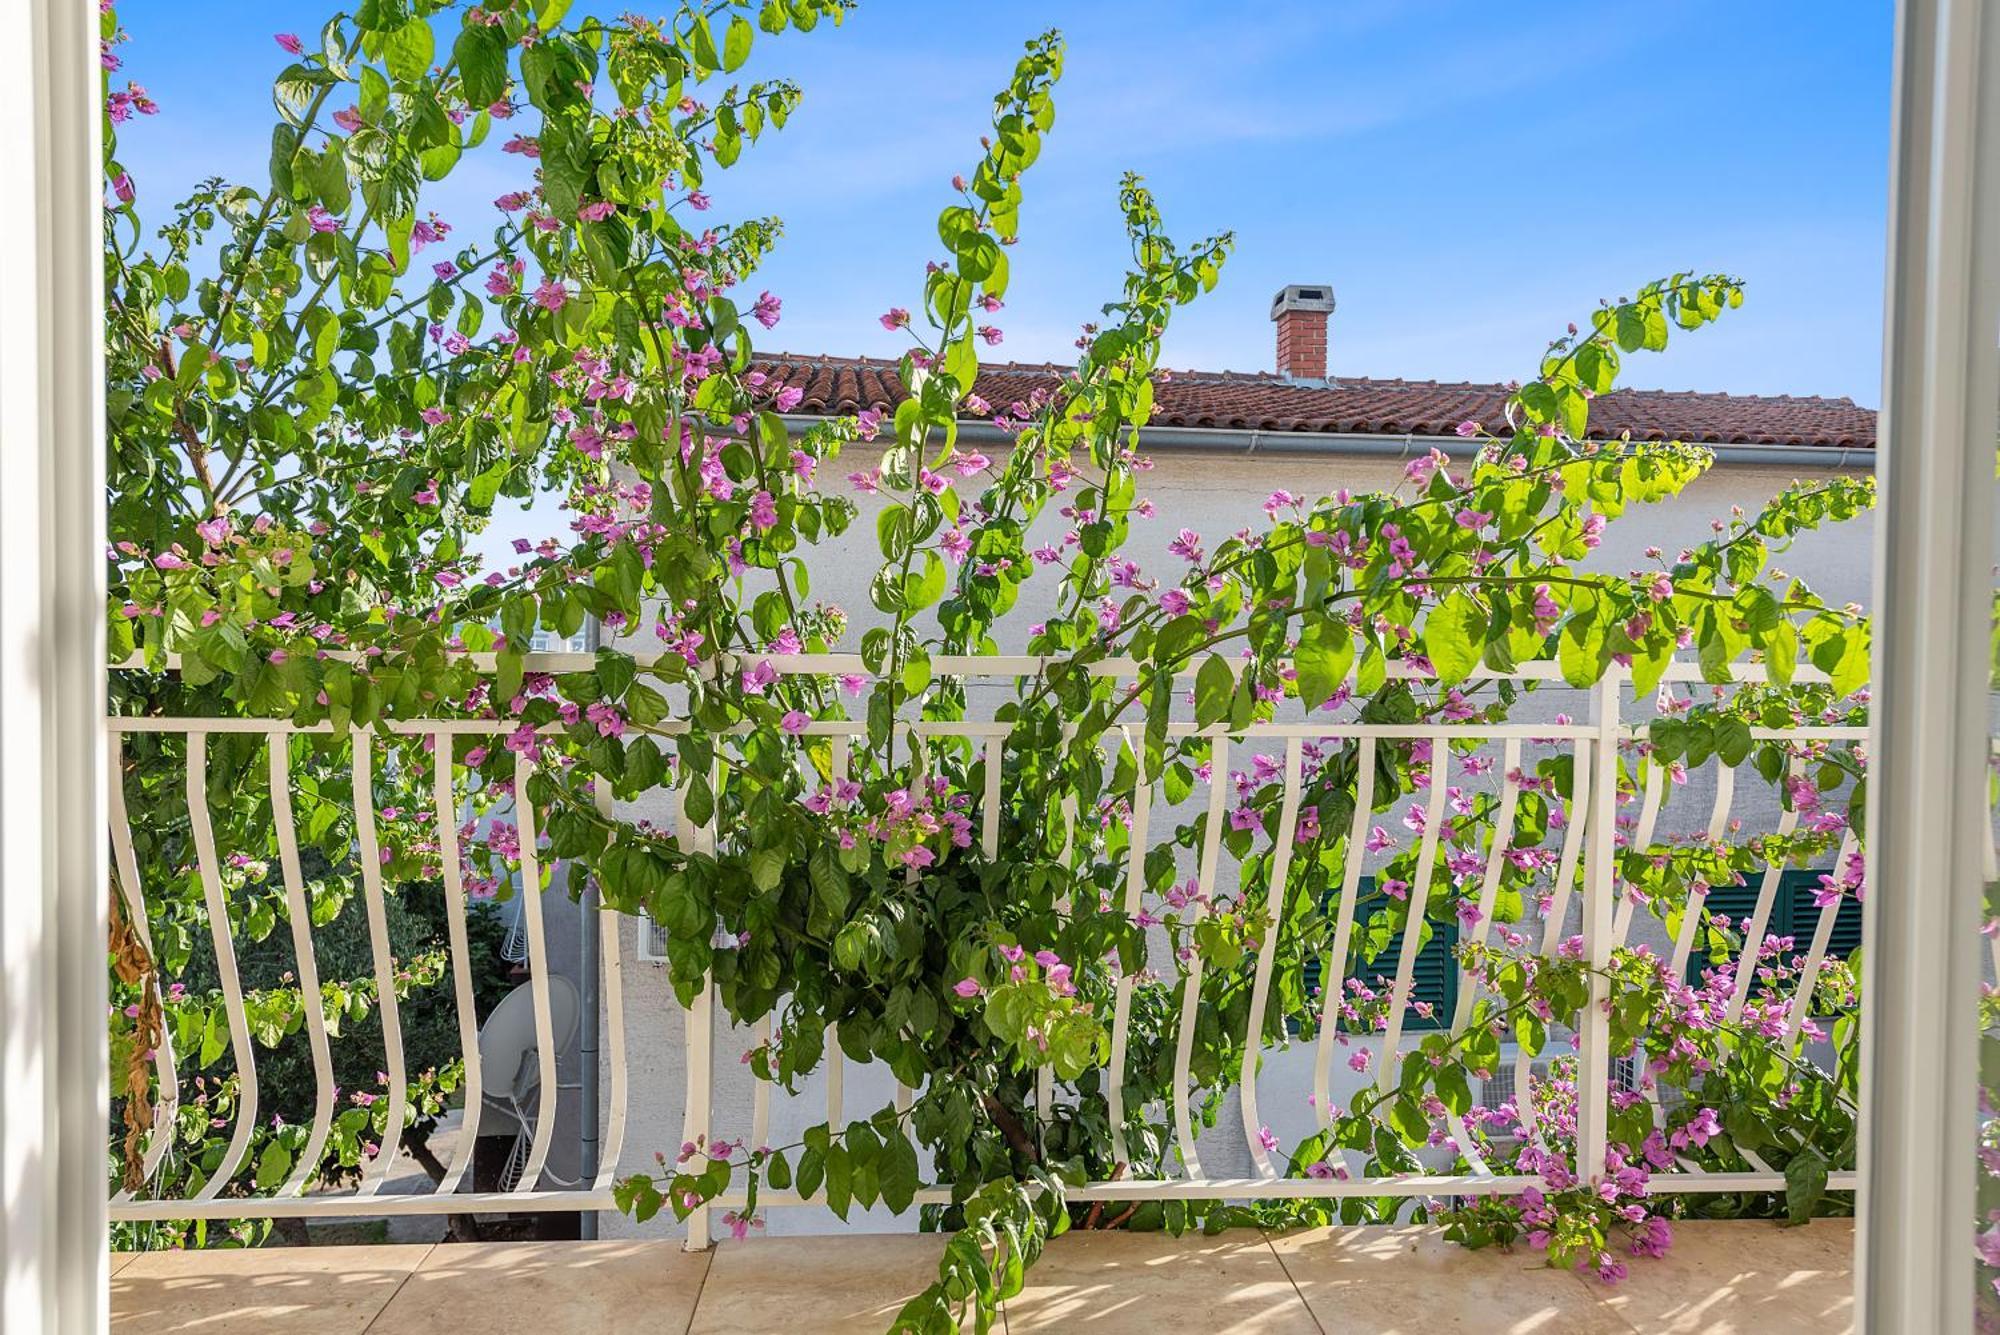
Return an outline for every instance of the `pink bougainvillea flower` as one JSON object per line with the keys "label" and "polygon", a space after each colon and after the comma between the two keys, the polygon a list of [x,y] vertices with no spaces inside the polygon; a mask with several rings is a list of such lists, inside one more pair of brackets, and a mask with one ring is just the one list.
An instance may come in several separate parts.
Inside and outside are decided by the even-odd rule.
{"label": "pink bougainvillea flower", "polygon": [[303,55],[304,49],[301,39],[297,35],[290,33],[276,33],[273,40],[287,52],[295,56]]}
{"label": "pink bougainvillea flower", "polygon": [[615,205],[608,201],[594,201],[581,205],[576,215],[581,222],[600,222],[612,216],[616,211]]}
{"label": "pink bougainvillea flower", "polygon": [[910,312],[903,308],[892,308],[879,317],[879,321],[884,328],[892,331],[910,324]]}
{"label": "pink bougainvillea flower", "polygon": [[971,977],[967,977],[954,984],[952,989],[957,996],[968,999],[980,995],[983,990],[980,984]]}
{"label": "pink bougainvillea flower", "polygon": [[533,300],[539,306],[552,312],[559,310],[566,304],[569,295],[564,284],[552,278],[545,278],[533,293]]}
{"label": "pink bougainvillea flower", "polygon": [[781,729],[788,734],[795,736],[802,734],[805,730],[810,721],[810,717],[802,711],[794,709],[784,714],[780,723]]}
{"label": "pink bougainvillea flower", "polygon": [[348,107],[336,111],[331,115],[334,123],[351,134],[362,129],[365,123],[356,108]]}
{"label": "pink bougainvillea flower", "polygon": [[342,220],[330,214],[322,205],[314,204],[307,210],[306,218],[313,231],[319,233],[330,233],[340,231],[343,225]]}
{"label": "pink bougainvillea flower", "polygon": [[770,492],[761,489],[752,498],[750,506],[750,518],[754,527],[760,531],[767,531],[778,523],[779,515],[776,503]]}

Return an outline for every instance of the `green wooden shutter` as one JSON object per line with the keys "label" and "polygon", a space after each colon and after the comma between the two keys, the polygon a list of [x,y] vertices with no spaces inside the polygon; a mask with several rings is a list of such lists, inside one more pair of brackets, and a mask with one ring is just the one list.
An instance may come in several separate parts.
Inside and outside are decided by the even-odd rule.
{"label": "green wooden shutter", "polygon": [[[1782,873],[1781,884],[1791,903],[1791,923],[1795,938],[1795,954],[1803,957],[1810,945],[1811,937],[1819,922],[1820,911],[1813,901],[1822,876],[1832,874],[1830,870],[1788,870]],[[1850,896],[1844,897],[1836,912],[1834,924],[1829,937],[1827,954],[1829,958],[1849,959],[1860,946],[1863,914],[1862,904]]]}
{"label": "green wooden shutter", "polygon": [[[1428,1019],[1413,1009],[1405,1013],[1404,1032],[1448,1027],[1455,1009],[1460,972],[1454,953],[1460,933],[1456,922],[1442,923],[1431,921],[1432,935],[1419,951],[1412,969],[1411,1002],[1429,1002],[1433,1012]],[[1384,988],[1393,980],[1402,947],[1403,932],[1397,931],[1371,964],[1363,964],[1358,958],[1358,942],[1351,943],[1348,974],[1381,981]],[[1364,876],[1359,883],[1355,917],[1357,928],[1386,901],[1376,890],[1374,876]],[[1304,962],[1303,979],[1308,997],[1321,986],[1322,961],[1317,955]],[[1322,898],[1322,912],[1330,912],[1338,891],[1330,889]]]}
{"label": "green wooden shutter", "polygon": [[[1781,872],[1765,934],[1793,937],[1793,949],[1786,954],[1786,960],[1801,958],[1807,951],[1819,917],[1813,898],[1825,869],[1786,869]],[[1743,924],[1754,914],[1761,882],[1761,876],[1751,882],[1711,888],[1706,897],[1707,909],[1721,913],[1732,919],[1732,929],[1741,935]],[[1839,907],[1829,942],[1828,957],[1846,959],[1861,945],[1862,905],[1849,897]],[[1689,983],[1697,985],[1710,957],[1699,947],[1690,954],[1687,976]]]}

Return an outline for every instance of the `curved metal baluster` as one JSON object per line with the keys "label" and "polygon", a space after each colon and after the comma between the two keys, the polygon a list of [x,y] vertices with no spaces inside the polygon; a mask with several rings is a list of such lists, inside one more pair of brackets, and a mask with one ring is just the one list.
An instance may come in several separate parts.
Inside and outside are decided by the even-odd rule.
{"label": "curved metal baluster", "polygon": [[1574,886],[1591,791],[1591,741],[1578,738],[1574,748],[1572,791],[1565,812],[1565,831],[1550,908],[1545,922],[1541,954],[1552,955],[1559,944]]}
{"label": "curved metal baluster", "polygon": [[1195,897],[1185,914],[1190,929],[1190,957],[1186,964],[1176,1041],[1172,1106],[1177,1138],[1187,1176],[1194,1179],[1202,1176],[1189,1106],[1192,1050],[1199,1013],[1204,963],[1201,953],[1192,947],[1192,925],[1205,915],[1215,884],[1228,796],[1228,739],[1219,727],[1211,737],[1209,800]]}
{"label": "curved metal baluster", "polygon": [[186,796],[205,903],[230,1034],[230,1043],[239,1078],[237,1113],[231,1137],[216,1170],[192,1199],[199,1201],[214,1200],[240,1167],[258,1119],[258,1089],[256,1069],[224,891],[221,882],[211,816],[207,800],[207,733],[193,730],[187,734]]}
{"label": "curved metal baluster", "polygon": [[[1691,887],[1684,909],[1671,962],[1672,975],[1677,978],[1684,976],[1701,920],[1703,893]],[[1707,829],[1708,840],[1712,843],[1719,841],[1726,829],[1732,804],[1736,770],[1731,767],[1718,767],[1716,792]]]}
{"label": "curved metal baluster", "polygon": [[535,769],[534,762],[521,752],[515,752],[513,799],[518,829],[524,924],[528,934],[530,982],[534,1011],[538,1068],[537,1110],[530,1148],[516,1191],[535,1191],[548,1157],[558,1116],[559,1088],[549,979],[552,972],[546,937],[534,806],[528,791]]}
{"label": "curved metal baluster", "polygon": [[[599,1167],[593,1190],[608,1191],[615,1182],[627,1126],[629,1097],[626,1022],[623,1003],[625,975],[621,925],[622,914],[605,907],[600,898],[597,913],[602,969],[601,993],[604,1000],[604,1028],[609,1037],[610,1105],[600,1151]],[[593,800],[599,814],[609,819],[614,814],[611,785],[600,777],[594,785]]]}
{"label": "curved metal baluster", "polygon": [[436,1188],[438,1194],[454,1194],[473,1158],[484,1101],[483,1073],[478,1044],[480,1018],[477,1013],[467,923],[467,908],[459,846],[459,805],[453,785],[453,735],[443,731],[433,734],[433,808],[439,846],[463,1067],[463,1115],[450,1165]]}
{"label": "curved metal baluster", "polygon": [[1415,873],[1409,890],[1408,910],[1402,935],[1397,970],[1390,992],[1376,1080],[1378,1089],[1387,1090],[1396,1080],[1401,1063],[1399,1044],[1412,989],[1415,960],[1423,944],[1422,929],[1444,821],[1444,810],[1448,787],[1450,748],[1443,738],[1433,742],[1429,798]]}
{"label": "curved metal baluster", "polygon": [[[148,916],[135,853],[123,785],[122,734],[113,727],[106,731],[107,815],[120,890],[133,931],[153,964],[151,972],[152,989],[164,1012],[164,994],[161,987],[161,971],[153,947]],[[154,1122],[140,1165],[146,1181],[154,1181],[159,1165],[173,1142],[172,1130],[179,1104],[178,1068],[173,1053],[171,1025],[163,1022],[159,1042],[152,1053],[158,1088],[154,1104]],[[133,1192],[121,1189],[112,1199],[121,1203],[133,1199]]]}
{"label": "curved metal baluster", "polygon": [[388,932],[372,780],[372,733],[358,729],[353,731],[352,780],[359,858],[377,989],[377,1005],[383,1033],[389,1093],[385,1128],[371,1174],[366,1172],[356,1194],[364,1196],[373,1195],[390,1176],[398,1154],[408,1100],[406,1072],[398,999],[395,992],[396,967]]}
{"label": "curved metal baluster", "polygon": [[[830,1129],[839,1130],[844,1116],[844,1079],[845,1055],[839,1044],[838,1025],[830,1022],[826,1027],[823,1041],[827,1065],[825,1096],[827,1125]],[[850,760],[850,738],[841,734],[833,739],[830,770],[835,784],[847,780]]]}
{"label": "curved metal baluster", "polygon": [[335,1102],[335,1079],[312,933],[310,907],[306,898],[290,788],[289,733],[275,729],[267,734],[268,770],[273,822],[277,837],[302,1003],[315,1072],[315,1108],[306,1146],[278,1195],[303,1195],[309,1180],[318,1167],[330,1132]]}
{"label": "curved metal baluster", "polygon": [[[1756,966],[1782,874],[1782,862],[1775,860],[1767,864],[1751,921],[1743,928],[1743,948],[1736,967],[1732,996],[1725,1010],[1724,1023],[1733,1025],[1738,1021],[1756,976]],[[1780,840],[1790,836],[1796,828],[1800,816],[1795,806],[1788,806],[1781,814],[1776,833]],[[1790,776],[1803,774],[1803,761],[1795,756],[1787,770]]]}
{"label": "curved metal baluster", "polygon": [[1240,1078],[1239,1102],[1247,1143],[1259,1177],[1276,1178],[1277,1171],[1260,1139],[1262,1126],[1257,1097],[1256,1074],[1263,1050],[1263,1023],[1287,890],[1302,787],[1301,781],[1303,738],[1291,737],[1286,742],[1283,801],[1270,859],[1265,924],[1254,973]]}
{"label": "curved metal baluster", "polygon": [[[1795,1047],[1817,991],[1820,970],[1827,953],[1841,903],[1819,907],[1811,943],[1801,969],[1793,1004],[1786,1026],[1783,1051],[1788,1055]],[[1840,844],[1834,874],[1837,881],[1857,847],[1856,837],[1850,825]]]}
{"label": "curved metal baluster", "polygon": [[[1477,906],[1479,915],[1467,934],[1468,944],[1481,945],[1488,939],[1507,852],[1511,849],[1520,789],[1513,777],[1519,770],[1522,742],[1517,738],[1508,738],[1503,748],[1501,796],[1495,815],[1492,840],[1483,874]],[[1478,991],[1477,983],[1469,971],[1461,971],[1461,982],[1452,1027],[1453,1034],[1462,1032],[1469,1019]]]}
{"label": "curved metal baluster", "polygon": [[998,857],[1001,830],[1002,778],[1004,763],[1004,736],[993,736],[986,739],[984,746],[985,764],[983,778],[981,848],[988,860]]}
{"label": "curved metal baluster", "polygon": [[[705,1144],[710,1133],[713,1062],[715,988],[712,973],[691,1005],[684,1009],[687,1094],[684,1112],[683,1140]],[[691,832],[697,851],[714,856],[718,843],[717,819],[721,803],[716,773],[710,773],[711,788],[718,793],[708,821]],[[687,1218],[686,1249],[706,1250],[710,1241],[710,1210],[705,1206],[694,1209]]]}
{"label": "curved metal baluster", "polygon": [[1350,830],[1340,901],[1336,911],[1334,938],[1322,972],[1320,1035],[1315,1059],[1314,1102],[1319,1126],[1323,1131],[1331,1125],[1331,1060],[1335,1041],[1340,1029],[1346,988],[1348,956],[1366,850],[1365,842],[1373,810],[1376,741],[1370,736],[1358,739],[1356,805]]}
{"label": "curved metal baluster", "polygon": [[[1665,767],[1649,760],[1646,772],[1646,790],[1641,812],[1630,847],[1635,851],[1643,851],[1651,846],[1664,795]],[[1626,885],[1625,893],[1619,900],[1613,927],[1612,945],[1614,949],[1623,946],[1627,939],[1637,900],[1632,886]]]}
{"label": "curved metal baluster", "polygon": [[[1037,1068],[1035,1094],[1038,1120],[1045,1126],[1053,1120],[1055,1103],[1054,1069],[1050,1064],[1045,1063]],[[1074,846],[1075,830],[1078,817],[1078,806],[1074,793],[1067,793],[1062,800],[1060,808],[1064,825],[1064,838],[1060,861],[1067,865]],[[1061,733],[1065,751],[1074,739],[1075,724],[1064,724]],[[1067,898],[1059,908],[1059,914],[1068,915],[1073,909],[1073,898]]]}
{"label": "curved metal baluster", "polygon": [[[1112,1041],[1106,1085],[1107,1111],[1115,1163],[1129,1163],[1124,1124],[1123,1088],[1128,1044],[1134,977],[1125,971],[1121,963],[1115,990]],[[1145,855],[1150,816],[1151,780],[1146,770],[1143,740],[1135,748],[1129,728],[1121,728],[1126,746],[1134,751],[1135,771],[1125,896],[1122,909],[1128,921],[1140,912],[1145,875]]]}
{"label": "curved metal baluster", "polygon": [[1534,1057],[1525,1047],[1517,1047],[1514,1071],[1515,1077],[1515,1098],[1518,1126],[1540,1147],[1547,1150],[1547,1142],[1533,1109],[1532,1068]]}

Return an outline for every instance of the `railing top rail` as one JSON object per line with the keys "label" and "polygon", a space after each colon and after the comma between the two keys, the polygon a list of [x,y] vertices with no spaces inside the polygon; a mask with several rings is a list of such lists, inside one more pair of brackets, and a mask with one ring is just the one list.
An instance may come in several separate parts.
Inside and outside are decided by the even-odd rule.
{"label": "railing top rail", "polygon": [[[934,675],[1001,679],[1028,677],[1071,660],[1063,656],[1019,654],[935,655],[930,660]],[[747,655],[733,652],[722,655],[720,661],[731,670],[764,662],[781,675],[872,675],[858,653]],[[1505,680],[1562,683],[1561,665],[1552,660],[1534,660],[1503,672],[1481,664],[1470,671],[1469,680]],[[530,652],[522,657],[525,671],[557,673],[592,671],[598,660],[593,652]],[[1130,657],[1112,657],[1083,665],[1090,675],[1117,678],[1137,678],[1145,666]],[[1765,663],[1742,663],[1729,666],[1730,684],[1768,684],[1772,678]],[[1698,683],[1709,681],[1700,663],[1675,661],[1665,669],[1663,682]],[[1435,674],[1400,660],[1385,664],[1389,680],[1435,681]],[[1792,680],[1800,684],[1827,684],[1831,678],[1822,670],[1804,662],[1794,668]],[[468,651],[460,656],[482,674],[497,671],[498,654]],[[680,659],[675,654],[650,652],[629,655],[642,669]],[[158,670],[136,655],[109,665],[110,672]],[[1594,685],[1630,682],[1630,670],[1613,664]],[[335,661],[360,662],[371,656],[359,650],[325,650],[324,656]],[[1192,660],[1176,670],[1175,677],[1193,679],[1201,664]],[[168,654],[163,667],[178,671],[180,655]]]}

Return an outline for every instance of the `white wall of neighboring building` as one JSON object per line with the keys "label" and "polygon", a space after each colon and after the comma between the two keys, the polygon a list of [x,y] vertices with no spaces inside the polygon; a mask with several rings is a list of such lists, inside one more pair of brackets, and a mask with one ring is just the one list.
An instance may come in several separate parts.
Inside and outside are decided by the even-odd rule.
{"label": "white wall of neighboring building", "polygon": [[[1198,531],[1210,548],[1230,531],[1263,524],[1263,500],[1279,487],[1306,497],[1396,487],[1403,469],[1396,460],[1348,456],[1266,453],[1251,455],[1177,451],[1160,453],[1140,489],[1157,507],[1157,518],[1137,523],[1126,553],[1149,575],[1175,576],[1182,566],[1165,548],[1183,526]],[[662,965],[636,962],[639,922],[625,921],[626,1060],[634,1097],[620,1172],[646,1170],[659,1150],[672,1157],[681,1143],[685,1078],[683,1020]],[[1751,514],[1796,479],[1793,469],[1722,463],[1671,502],[1634,509],[1611,525],[1595,564],[1606,571],[1643,568],[1648,545],[1673,553],[1710,536],[1710,521],[1739,507]],[[812,600],[839,604],[853,617],[846,646],[851,648],[874,617],[866,591],[877,566],[874,519],[882,499],[860,495],[861,515],[845,536],[807,551]],[[1830,602],[1869,601],[1874,521],[1864,516],[1838,528],[1805,535],[1773,564],[1805,580]],[[1308,1045],[1267,1055],[1259,1085],[1262,1118],[1288,1147],[1316,1126],[1306,1097],[1312,1087],[1313,1051]],[[733,1139],[750,1133],[753,1079],[739,1057],[750,1045],[749,1035],[719,1023],[711,1127],[714,1135]],[[814,1074],[799,1097],[774,1094],[770,1143],[791,1144],[805,1127],[826,1119],[824,1072]],[[1200,1140],[1203,1167],[1210,1176],[1238,1176],[1250,1170],[1234,1094],[1214,1130]],[[885,1069],[848,1069],[845,1079],[844,1117],[866,1116],[890,1101],[895,1084]],[[1027,624],[1045,616],[1058,579],[1046,573],[1029,582],[1001,640],[1004,649],[1020,648]],[[1672,795],[1661,831],[1692,829],[1706,821],[1712,782],[1700,774],[1687,788]],[[1777,804],[1756,783],[1741,790],[1737,809],[1746,833],[1775,825]],[[771,1232],[823,1231],[834,1223],[823,1206],[769,1212]],[[679,1226],[658,1221],[642,1229],[618,1215],[600,1221],[604,1236],[674,1233]],[[872,452],[852,452],[832,464],[821,485],[833,490],[837,476],[874,465]],[[1335,1102],[1344,1106],[1364,1079],[1335,1060]],[[621,813],[670,823],[665,793]],[[879,1208],[860,1220],[862,1228],[912,1228]],[[656,648],[648,628],[618,641],[616,646],[638,653]],[[1642,918],[1633,939],[1670,947],[1658,925]],[[1193,810],[1155,811],[1154,840]],[[1533,703],[1542,718],[1558,707],[1582,712],[1575,697]],[[1037,532],[1058,540],[1066,525],[1051,508]],[[609,1099],[610,1040],[606,1034],[603,1094]],[[1155,943],[1156,966],[1168,963],[1162,945]]]}

